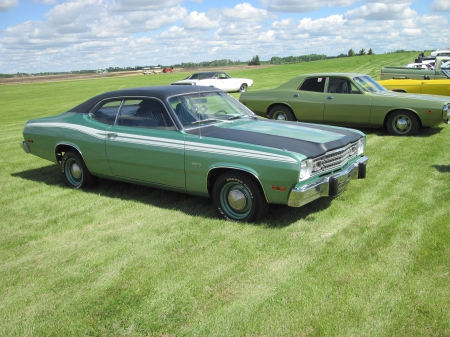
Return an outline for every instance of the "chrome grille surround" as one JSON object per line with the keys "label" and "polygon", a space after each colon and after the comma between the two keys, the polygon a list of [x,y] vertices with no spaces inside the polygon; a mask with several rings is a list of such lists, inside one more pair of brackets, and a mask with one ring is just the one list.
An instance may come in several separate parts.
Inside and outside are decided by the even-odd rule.
{"label": "chrome grille surround", "polygon": [[352,159],[357,156],[358,148],[358,142],[348,144],[344,147],[330,151],[319,157],[313,158],[313,166],[311,176],[315,176],[325,172],[328,172],[334,169],[343,167],[345,165]]}

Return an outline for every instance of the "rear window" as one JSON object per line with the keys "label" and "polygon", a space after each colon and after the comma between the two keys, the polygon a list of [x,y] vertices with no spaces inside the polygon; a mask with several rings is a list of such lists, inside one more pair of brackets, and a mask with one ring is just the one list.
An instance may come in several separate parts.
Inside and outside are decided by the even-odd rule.
{"label": "rear window", "polygon": [[299,90],[303,91],[318,92],[324,93],[325,81],[325,77],[314,77],[312,78],[307,78],[302,84],[299,89]]}

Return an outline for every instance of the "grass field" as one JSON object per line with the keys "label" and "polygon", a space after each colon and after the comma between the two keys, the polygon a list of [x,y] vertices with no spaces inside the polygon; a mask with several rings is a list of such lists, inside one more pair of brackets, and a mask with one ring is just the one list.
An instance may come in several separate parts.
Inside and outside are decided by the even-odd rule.
{"label": "grass field", "polygon": [[[265,220],[257,224],[239,224],[220,220],[208,199],[104,180],[95,188],[83,191],[65,188],[57,165],[24,153],[19,146],[23,124],[30,118],[58,114],[101,92],[129,87],[169,83],[187,76],[177,72],[170,74],[17,85],[0,85],[0,139],[3,146],[0,155],[1,188],[0,267],[0,336],[367,336],[450,336],[450,151],[450,126],[442,125],[424,130],[414,137],[393,137],[382,131],[367,129],[368,178],[351,183],[342,195],[332,200],[318,200],[301,208],[272,206]],[[381,66],[410,63],[417,53],[402,53],[348,58],[246,70],[229,70],[231,76],[254,78],[253,90],[275,87],[298,74],[325,71],[346,71],[366,73],[378,80]]]}

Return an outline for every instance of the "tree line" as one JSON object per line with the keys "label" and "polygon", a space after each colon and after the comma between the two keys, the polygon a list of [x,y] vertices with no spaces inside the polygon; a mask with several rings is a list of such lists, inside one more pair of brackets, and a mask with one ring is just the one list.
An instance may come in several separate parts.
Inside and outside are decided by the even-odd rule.
{"label": "tree line", "polygon": [[[261,61],[258,55],[254,56],[250,61],[233,61],[229,59],[223,59],[210,61],[194,62],[185,62],[177,64],[167,65],[158,64],[158,65],[147,66],[121,67],[110,67],[103,69],[110,73],[112,72],[127,71],[139,71],[145,68],[154,67],[166,67],[195,69],[196,68],[221,67],[245,65],[256,66],[267,64],[274,65],[278,65],[295,63],[316,61],[334,58],[359,56],[368,55],[375,55],[371,48],[367,51],[362,47],[357,54],[352,47],[347,54],[342,54],[335,56],[328,56],[324,54],[312,54],[296,56],[289,56],[283,57],[273,56],[269,61]],[[66,74],[72,74],[95,73],[100,71],[98,70],[77,70],[79,71],[61,72],[42,72],[32,74],[36,76]],[[0,77],[30,76],[29,74],[23,73],[19,73],[15,74],[0,74]],[[404,50],[399,50],[392,53],[408,52]]]}

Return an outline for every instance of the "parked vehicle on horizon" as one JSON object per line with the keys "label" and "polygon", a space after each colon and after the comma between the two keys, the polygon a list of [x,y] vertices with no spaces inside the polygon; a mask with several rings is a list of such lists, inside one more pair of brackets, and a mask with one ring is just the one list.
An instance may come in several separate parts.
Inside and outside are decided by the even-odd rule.
{"label": "parked vehicle on horizon", "polygon": [[22,148],[28,153],[60,164],[63,178],[68,187],[76,189],[94,185],[98,177],[212,198],[213,204],[222,217],[229,220],[250,222],[262,219],[267,212],[269,204],[281,204],[293,207],[300,207],[319,198],[339,195],[351,180],[365,178],[368,159],[364,154],[366,138],[362,132],[350,129],[302,123],[282,123],[260,118],[228,94],[217,88],[198,86],[159,86],[118,90],[96,96],[60,115],[29,120],[23,130]]}
{"label": "parked vehicle on horizon", "polygon": [[403,66],[403,67],[410,68],[430,69],[434,69],[434,67],[428,63],[411,63]]}
{"label": "parked vehicle on horizon", "polygon": [[[450,78],[450,68],[446,67],[446,62],[450,60],[450,56],[440,56],[435,58],[435,62],[434,69],[408,68],[404,67],[400,67],[388,66],[382,67],[380,74],[380,79],[382,80],[394,78],[403,78],[426,79],[437,79]],[[444,64],[444,67],[441,65]]]}
{"label": "parked vehicle on horizon", "polygon": [[198,72],[191,75],[182,80],[172,83],[172,85],[198,85],[215,87],[223,90],[227,92],[243,92],[247,91],[248,87],[252,86],[254,80],[243,78],[233,78],[225,72],[219,71],[210,71],[208,72]]}
{"label": "parked vehicle on horizon", "polygon": [[430,54],[432,57],[443,56],[450,56],[450,49],[448,48],[446,49],[438,49],[430,53]]}
{"label": "parked vehicle on horizon", "polygon": [[247,92],[241,94],[239,100],[257,115],[277,120],[297,121],[355,127],[385,127],[390,134],[401,136],[413,135],[422,127],[429,127],[437,125],[443,122],[448,123],[450,115],[449,105],[450,97],[443,97],[427,95],[414,95],[389,91],[367,75],[354,73],[319,73],[317,74],[305,74],[292,79],[275,89]]}

